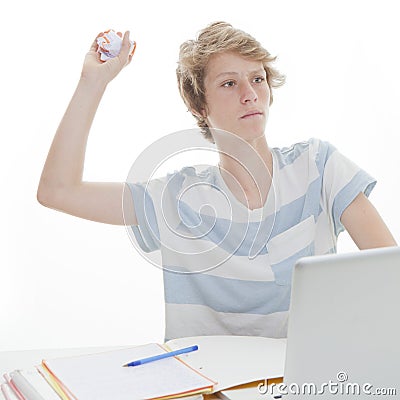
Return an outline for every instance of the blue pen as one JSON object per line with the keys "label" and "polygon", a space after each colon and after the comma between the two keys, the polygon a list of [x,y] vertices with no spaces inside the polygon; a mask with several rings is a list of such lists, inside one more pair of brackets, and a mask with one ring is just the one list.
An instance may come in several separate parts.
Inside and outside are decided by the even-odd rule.
{"label": "blue pen", "polygon": [[123,366],[123,367],[127,367],[136,366],[155,361],[166,358],[175,356],[186,353],[192,352],[198,350],[198,346],[194,345],[189,347],[180,349],[173,351],[168,352],[142,359],[130,362],[124,365]]}

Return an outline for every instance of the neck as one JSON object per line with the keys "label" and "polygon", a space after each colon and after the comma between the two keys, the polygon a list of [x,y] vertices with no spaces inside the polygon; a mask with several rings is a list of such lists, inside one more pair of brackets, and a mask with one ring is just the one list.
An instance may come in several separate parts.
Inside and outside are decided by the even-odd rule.
{"label": "neck", "polygon": [[258,188],[262,189],[270,185],[272,177],[272,155],[264,135],[249,142],[230,135],[230,140],[216,142],[219,151],[220,159],[219,166],[225,181],[236,181],[244,191],[250,191]]}

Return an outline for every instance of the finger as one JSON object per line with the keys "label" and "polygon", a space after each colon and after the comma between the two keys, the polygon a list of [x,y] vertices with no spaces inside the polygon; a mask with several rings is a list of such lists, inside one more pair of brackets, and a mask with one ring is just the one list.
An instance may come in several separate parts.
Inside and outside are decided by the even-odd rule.
{"label": "finger", "polygon": [[92,43],[90,49],[90,51],[92,51],[96,52],[98,47],[97,40],[97,38],[103,36],[103,32],[102,32],[98,34]]}
{"label": "finger", "polygon": [[124,61],[128,59],[130,47],[129,32],[130,31],[126,31],[123,37],[120,54],[119,55],[120,58],[124,60]]}

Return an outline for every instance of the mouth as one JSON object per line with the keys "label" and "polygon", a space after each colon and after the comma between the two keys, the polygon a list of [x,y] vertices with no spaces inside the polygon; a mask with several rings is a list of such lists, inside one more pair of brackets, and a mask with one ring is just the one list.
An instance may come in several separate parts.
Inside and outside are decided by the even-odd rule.
{"label": "mouth", "polygon": [[241,116],[240,119],[246,119],[256,117],[262,116],[263,114],[263,113],[257,110],[252,110]]}

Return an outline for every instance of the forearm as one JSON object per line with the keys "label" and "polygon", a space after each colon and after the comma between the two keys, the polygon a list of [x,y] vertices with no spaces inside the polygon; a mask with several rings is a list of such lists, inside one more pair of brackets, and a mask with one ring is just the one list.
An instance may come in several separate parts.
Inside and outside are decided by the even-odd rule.
{"label": "forearm", "polygon": [[49,151],[42,174],[39,186],[38,195],[46,190],[54,190],[58,188],[65,188],[80,184],[82,180],[87,140],[92,123],[106,86],[105,84],[92,81],[82,78],[79,82],[72,98],[58,128]]}

